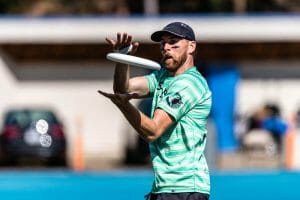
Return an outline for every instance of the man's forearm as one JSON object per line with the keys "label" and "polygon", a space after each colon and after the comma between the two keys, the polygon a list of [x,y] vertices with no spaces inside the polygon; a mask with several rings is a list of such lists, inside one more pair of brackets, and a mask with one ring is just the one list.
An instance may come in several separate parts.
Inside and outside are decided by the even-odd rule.
{"label": "man's forearm", "polygon": [[114,80],[113,89],[115,93],[127,93],[129,88],[129,66],[124,64],[120,64],[118,63],[115,68],[114,76]]}
{"label": "man's forearm", "polygon": [[150,118],[141,112],[136,108],[129,102],[125,105],[119,106],[119,108],[127,120],[131,125],[137,132],[142,138],[148,142],[150,142],[156,139],[155,129],[155,125]]}
{"label": "man's forearm", "polygon": [[108,98],[117,106],[129,122],[142,138],[149,142],[153,141],[160,137],[173,123],[173,118],[167,113],[161,109],[157,109],[154,111],[153,118],[150,118],[140,111],[129,102],[129,100],[134,98],[136,95],[135,93],[131,94],[108,93],[98,90],[99,93]]}

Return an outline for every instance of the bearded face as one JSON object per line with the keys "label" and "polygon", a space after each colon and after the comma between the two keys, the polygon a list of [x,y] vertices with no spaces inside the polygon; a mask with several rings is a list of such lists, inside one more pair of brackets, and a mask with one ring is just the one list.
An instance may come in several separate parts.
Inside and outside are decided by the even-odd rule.
{"label": "bearded face", "polygon": [[168,70],[172,72],[177,70],[178,68],[184,64],[187,58],[187,55],[184,53],[179,55],[175,53],[173,54],[169,53],[164,55],[163,56],[161,62],[164,67]]}
{"label": "bearded face", "polygon": [[162,55],[161,64],[168,70],[172,72],[174,72],[181,66],[186,62],[188,54],[187,49],[188,51],[188,41],[184,40],[184,39],[172,36],[167,36],[163,37],[161,42],[160,45]]}

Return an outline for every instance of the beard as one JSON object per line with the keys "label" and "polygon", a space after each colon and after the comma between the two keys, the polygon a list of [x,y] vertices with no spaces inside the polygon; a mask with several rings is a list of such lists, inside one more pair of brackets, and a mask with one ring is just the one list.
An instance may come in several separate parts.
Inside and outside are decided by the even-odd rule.
{"label": "beard", "polygon": [[187,55],[185,54],[183,54],[179,56],[173,56],[169,54],[164,54],[161,60],[161,65],[169,71],[174,72],[185,63],[187,59]]}

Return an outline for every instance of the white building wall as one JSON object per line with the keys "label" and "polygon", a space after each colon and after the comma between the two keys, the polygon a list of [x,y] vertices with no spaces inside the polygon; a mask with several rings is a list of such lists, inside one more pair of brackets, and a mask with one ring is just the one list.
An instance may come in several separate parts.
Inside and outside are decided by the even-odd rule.
{"label": "white building wall", "polygon": [[269,102],[273,102],[278,103],[282,109],[282,113],[285,118],[289,118],[293,114],[300,108],[300,80],[292,79],[280,79],[266,80],[260,79],[262,80],[242,80],[238,88],[237,105],[237,110],[242,113],[252,113],[259,108],[265,103]]}
{"label": "white building wall", "polygon": [[[117,108],[107,99],[97,93],[98,88],[105,91],[112,91],[112,78],[99,80],[61,81],[20,81],[16,79],[15,75],[10,69],[5,61],[0,56],[0,84],[1,98],[0,105],[1,123],[3,112],[12,107],[19,107],[34,106],[51,108],[56,112],[63,122],[65,126],[65,130],[69,143],[69,157],[71,163],[74,156],[75,140],[77,134],[82,134],[83,138],[84,153],[85,159],[93,159],[105,162],[116,162],[122,160],[124,155],[125,141],[127,141],[126,134],[128,124]],[[102,73],[112,74],[113,66],[109,72],[104,67]]]}

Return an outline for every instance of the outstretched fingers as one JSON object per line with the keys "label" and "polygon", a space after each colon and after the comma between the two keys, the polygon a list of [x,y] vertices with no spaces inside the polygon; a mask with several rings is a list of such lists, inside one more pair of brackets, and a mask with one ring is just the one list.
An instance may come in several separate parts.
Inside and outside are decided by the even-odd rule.
{"label": "outstretched fingers", "polygon": [[128,36],[127,33],[123,33],[121,43],[121,45],[126,45],[127,40]]}
{"label": "outstretched fingers", "polygon": [[139,43],[137,42],[133,42],[132,45],[132,49],[131,54],[135,54],[136,53],[139,46]]}
{"label": "outstretched fingers", "polygon": [[120,105],[121,103],[120,104],[120,100],[116,95],[116,94],[109,93],[99,90],[98,89],[98,93],[99,93],[105,97],[106,97],[112,101],[115,105]]}
{"label": "outstretched fingers", "polygon": [[122,94],[118,93],[109,93],[99,90],[98,89],[98,93],[99,93],[104,96],[108,98],[112,101],[117,104],[124,104],[128,102],[129,100],[134,99],[140,98],[138,97],[140,96],[136,93],[126,93]]}
{"label": "outstretched fingers", "polygon": [[105,39],[110,46],[111,46],[113,52],[114,50],[115,52],[116,46],[116,41],[110,38],[105,38]]}
{"label": "outstretched fingers", "polygon": [[112,94],[104,92],[105,91],[98,90],[98,94],[99,93],[104,96],[108,98],[111,98],[112,96]]}
{"label": "outstretched fingers", "polygon": [[130,48],[132,50],[127,50],[130,51],[126,53],[135,54],[139,45],[139,43],[137,42],[133,42],[132,40],[132,36],[126,33],[127,32],[122,33],[118,32],[117,34],[117,38],[116,39],[112,39],[108,37],[105,38],[105,39],[110,46],[111,46],[113,51],[118,52],[119,52],[119,50],[123,49],[132,45],[132,49]]}
{"label": "outstretched fingers", "polygon": [[121,41],[121,33],[119,31],[117,34],[117,43],[120,43]]}
{"label": "outstretched fingers", "polygon": [[131,44],[132,40],[132,36],[131,35],[127,35],[127,38],[125,40],[125,45],[129,46]]}

